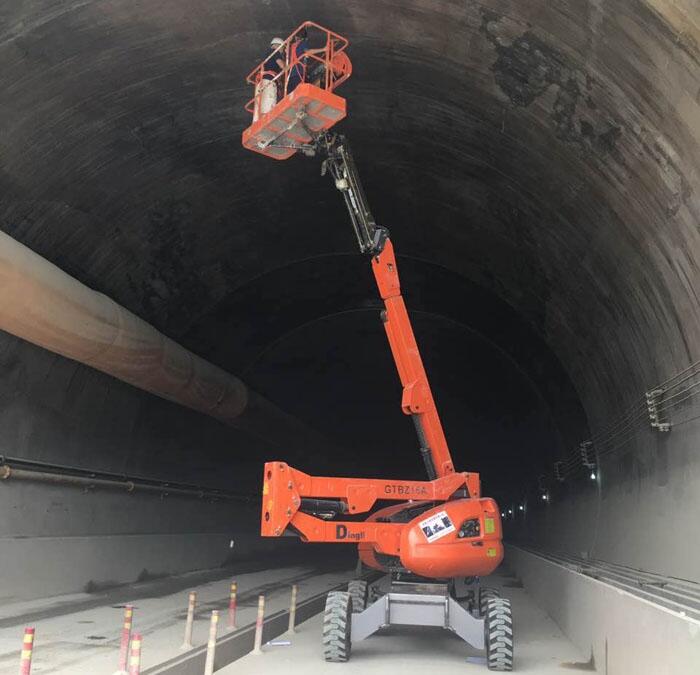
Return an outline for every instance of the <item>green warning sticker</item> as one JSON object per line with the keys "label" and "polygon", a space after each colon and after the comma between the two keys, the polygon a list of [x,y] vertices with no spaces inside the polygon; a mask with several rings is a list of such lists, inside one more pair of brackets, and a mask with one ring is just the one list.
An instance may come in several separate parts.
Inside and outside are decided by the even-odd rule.
{"label": "green warning sticker", "polygon": [[487,557],[496,557],[497,553],[497,552],[496,548],[488,548],[487,551]]}
{"label": "green warning sticker", "polygon": [[484,530],[485,534],[491,534],[495,532],[495,520],[492,518],[485,518],[484,521]]}

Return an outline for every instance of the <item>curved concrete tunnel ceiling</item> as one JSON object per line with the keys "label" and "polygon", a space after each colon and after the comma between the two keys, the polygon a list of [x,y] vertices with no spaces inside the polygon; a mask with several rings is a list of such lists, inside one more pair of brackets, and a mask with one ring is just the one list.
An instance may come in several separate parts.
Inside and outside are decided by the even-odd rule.
{"label": "curved concrete tunnel ceiling", "polygon": [[[398,408],[399,388],[375,311],[378,305],[365,260],[357,255],[342,201],[311,159],[274,162],[242,150],[239,133],[250,122],[242,107],[251,94],[243,81],[274,35],[285,35],[303,20],[312,19],[350,37],[354,74],[341,93],[348,98],[349,117],[341,126],[350,138],[375,218],[392,230],[409,307],[415,312],[416,326],[458,467],[482,472],[495,494],[512,495],[524,473],[535,474],[653,385],[698,358],[700,343],[698,170],[700,162],[697,18],[682,1],[572,2],[268,2],[143,3],[112,0],[54,5],[7,2],[1,11],[0,227],[90,287],[103,292],[197,354],[240,376],[277,404],[345,444],[351,451],[325,458],[318,450],[298,458],[306,471],[418,473],[418,452]],[[506,459],[514,471],[498,471]]]}

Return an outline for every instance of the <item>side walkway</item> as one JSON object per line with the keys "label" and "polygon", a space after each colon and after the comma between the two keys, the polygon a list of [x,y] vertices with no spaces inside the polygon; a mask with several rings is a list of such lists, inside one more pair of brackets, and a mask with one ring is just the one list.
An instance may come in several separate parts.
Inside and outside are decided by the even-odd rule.
{"label": "side walkway", "polygon": [[32,673],[74,675],[111,675],[117,670],[120,635],[126,601],[134,606],[134,631],[143,634],[142,670],[181,653],[189,590],[196,590],[198,596],[193,635],[194,647],[206,643],[211,610],[220,609],[220,636],[225,633],[230,582],[234,580],[239,584],[237,624],[243,626],[255,620],[258,594],[266,594],[266,615],[287,608],[292,584],[298,584],[299,601],[329,589],[352,576],[352,570],[343,565],[300,563],[294,566],[237,573],[218,570],[190,574],[118,589],[100,600],[87,597],[62,598],[33,603],[17,608],[5,607],[0,630],[0,672],[15,672],[18,667],[24,625],[36,626],[36,633]]}

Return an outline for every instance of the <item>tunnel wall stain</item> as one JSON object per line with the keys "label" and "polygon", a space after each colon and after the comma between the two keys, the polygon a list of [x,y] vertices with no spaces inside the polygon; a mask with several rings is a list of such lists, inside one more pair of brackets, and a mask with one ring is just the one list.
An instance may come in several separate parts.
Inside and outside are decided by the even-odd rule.
{"label": "tunnel wall stain", "polygon": [[[498,36],[498,24],[503,18],[495,12],[483,10],[480,30],[495,49],[498,58],[491,66],[495,81],[514,106],[526,107],[545,94],[550,87],[556,89],[556,96],[552,104],[550,119],[560,140],[578,144],[602,153],[613,151],[622,129],[606,119],[596,120],[597,106],[592,96],[593,80],[590,74],[572,65],[563,53],[553,48],[531,31],[527,31],[511,40],[510,44]],[[606,127],[605,131],[596,132],[596,127]],[[585,104],[586,111],[579,109]]]}

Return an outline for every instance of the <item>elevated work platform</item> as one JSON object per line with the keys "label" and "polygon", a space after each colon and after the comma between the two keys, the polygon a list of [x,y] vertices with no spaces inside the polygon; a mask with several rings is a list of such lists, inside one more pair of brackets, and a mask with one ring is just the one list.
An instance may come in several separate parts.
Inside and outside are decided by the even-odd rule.
{"label": "elevated work platform", "polygon": [[242,133],[242,144],[248,149],[279,160],[286,159],[296,153],[299,145],[311,142],[312,137],[308,132],[317,133],[327,130],[346,116],[346,100],[338,95],[309,83],[303,83],[281,101],[268,113],[263,115]]}
{"label": "elevated work platform", "polygon": [[252,116],[252,124],[242,133],[242,143],[245,148],[279,160],[287,159],[296,153],[316,135],[329,129],[346,116],[346,100],[333,92],[337,87],[348,79],[352,72],[352,65],[346,51],[348,39],[312,21],[305,21],[299,26],[255,67],[245,80],[254,87],[254,95],[244,107]]}

